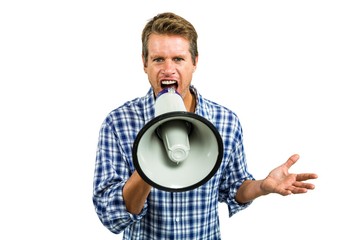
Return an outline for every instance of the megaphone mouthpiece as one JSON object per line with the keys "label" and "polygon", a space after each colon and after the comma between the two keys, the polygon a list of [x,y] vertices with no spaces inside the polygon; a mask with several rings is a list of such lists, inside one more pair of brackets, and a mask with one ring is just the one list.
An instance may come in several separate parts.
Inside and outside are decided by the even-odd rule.
{"label": "megaphone mouthpiece", "polygon": [[185,106],[182,98],[180,94],[173,88],[167,88],[163,90],[157,95],[157,96],[155,104],[155,116],[158,116],[165,113],[177,111],[186,111],[186,107]]}

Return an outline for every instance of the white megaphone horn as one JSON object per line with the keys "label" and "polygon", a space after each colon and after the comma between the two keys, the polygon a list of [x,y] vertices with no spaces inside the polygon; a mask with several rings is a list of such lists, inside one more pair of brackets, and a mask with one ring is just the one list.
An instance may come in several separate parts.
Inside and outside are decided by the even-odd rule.
{"label": "white megaphone horn", "polygon": [[223,144],[221,136],[211,122],[204,118],[191,112],[187,112],[182,97],[172,88],[168,88],[160,92],[156,98],[155,107],[155,118],[148,122],[140,131],[136,137],[133,147],[133,159],[135,168],[143,179],[152,186],[165,191],[187,191],[199,187],[210,179],[216,172],[220,166],[223,155]]}

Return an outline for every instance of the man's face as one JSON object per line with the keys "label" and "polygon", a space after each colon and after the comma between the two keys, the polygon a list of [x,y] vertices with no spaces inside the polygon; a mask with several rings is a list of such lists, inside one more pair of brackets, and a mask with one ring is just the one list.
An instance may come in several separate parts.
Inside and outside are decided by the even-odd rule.
{"label": "man's face", "polygon": [[182,96],[185,102],[186,98],[191,98],[189,87],[191,83],[193,73],[196,68],[197,58],[194,66],[189,49],[189,41],[179,36],[173,35],[167,35],[151,34],[148,43],[148,60],[143,59],[144,67],[144,71],[147,73],[149,81],[156,95],[165,88],[174,87]]}

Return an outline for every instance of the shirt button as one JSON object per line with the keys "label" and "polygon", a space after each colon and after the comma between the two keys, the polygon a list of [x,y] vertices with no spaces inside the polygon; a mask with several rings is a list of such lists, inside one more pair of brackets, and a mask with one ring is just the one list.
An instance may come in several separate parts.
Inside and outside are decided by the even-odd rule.
{"label": "shirt button", "polygon": [[179,216],[178,218],[177,216],[175,219],[176,222],[179,222],[180,220]]}

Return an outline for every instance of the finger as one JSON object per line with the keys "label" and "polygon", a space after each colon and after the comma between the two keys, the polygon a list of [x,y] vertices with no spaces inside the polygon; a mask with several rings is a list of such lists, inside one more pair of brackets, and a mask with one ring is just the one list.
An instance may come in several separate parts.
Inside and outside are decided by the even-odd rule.
{"label": "finger", "polygon": [[278,189],[278,194],[279,194],[283,196],[291,195],[292,194],[292,190],[288,189],[280,189],[279,191]]}
{"label": "finger", "polygon": [[300,157],[298,154],[296,154],[292,155],[285,163],[285,165],[288,169],[289,168],[297,162]]}
{"label": "finger", "polygon": [[295,182],[293,185],[294,187],[299,188],[308,189],[313,190],[315,187],[315,185],[310,183],[299,182]]}
{"label": "finger", "polygon": [[294,189],[290,191],[294,194],[298,194],[307,193],[307,190],[309,189],[303,188],[294,188]]}
{"label": "finger", "polygon": [[306,193],[308,189],[304,187],[297,187],[294,183],[294,185],[288,188],[287,190],[291,191],[292,194],[297,194]]}
{"label": "finger", "polygon": [[302,174],[297,174],[296,179],[298,181],[304,181],[312,179],[317,179],[318,177],[318,175],[313,173],[300,173]]}

